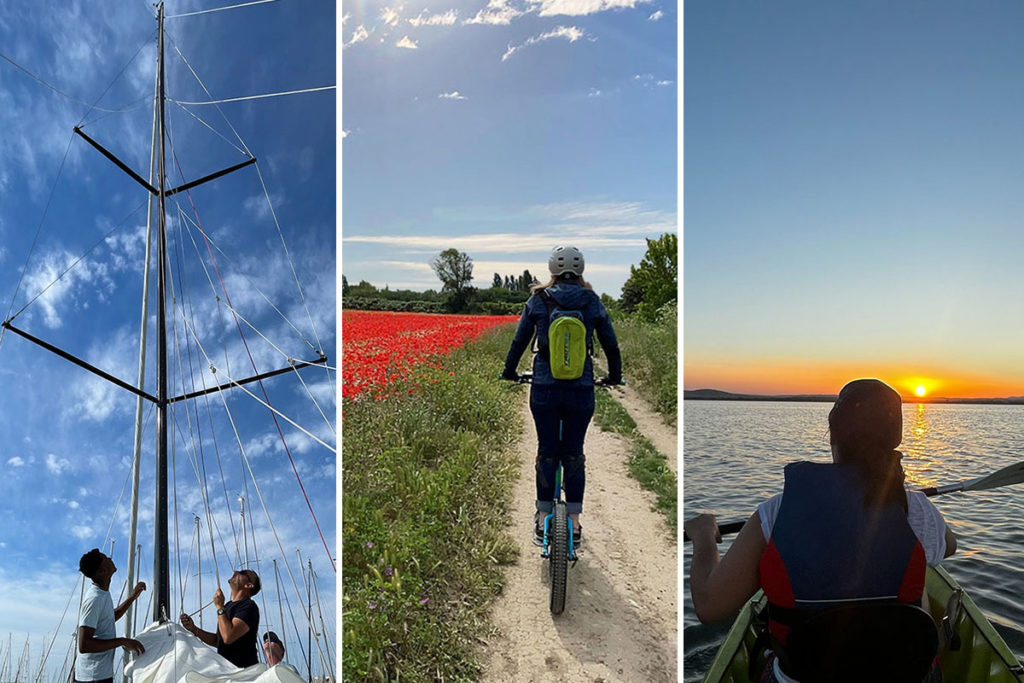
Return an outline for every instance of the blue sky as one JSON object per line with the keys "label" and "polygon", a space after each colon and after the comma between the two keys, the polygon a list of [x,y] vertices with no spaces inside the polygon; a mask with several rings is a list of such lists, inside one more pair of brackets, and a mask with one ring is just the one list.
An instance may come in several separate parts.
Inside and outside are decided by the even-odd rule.
{"label": "blue sky", "polygon": [[494,273],[517,276],[525,269],[545,278],[548,253],[556,244],[576,244],[588,259],[585,275],[599,291],[618,297],[631,265],[639,262],[646,249],[644,238],[676,231],[677,159],[677,5],[656,0],[454,0],[418,2],[346,2],[341,30],[343,75],[343,273],[352,285],[363,279],[379,286],[420,290],[441,288],[429,265],[430,259],[451,246],[467,253],[474,261],[474,286],[489,287]]}
{"label": "blue sky", "polygon": [[[246,146],[259,163],[168,200],[170,255],[177,320],[168,333],[172,339],[171,392],[254,375],[226,303],[228,296],[241,318],[248,348],[260,372],[287,366],[287,358],[313,359],[318,345],[335,361],[336,18],[331,3],[289,0],[168,20],[169,178],[175,186],[245,160]],[[146,177],[149,159],[155,55],[155,10],[147,0],[106,3],[0,0],[0,52],[57,90],[36,81],[4,59],[0,63],[0,301],[15,313],[77,258],[80,262],[14,320],[14,324],[134,384],[136,378],[147,193],[71,131],[76,124]],[[67,654],[77,608],[77,559],[87,549],[115,542],[115,601],[127,574],[128,513],[135,398],[8,332],[0,344],[0,516],[6,521],[0,540],[0,634],[12,633],[15,661],[29,637],[35,668],[70,598],[74,597],[46,664],[55,672]],[[273,535],[275,530],[303,598],[306,594],[295,551],[312,560],[329,630],[334,630],[335,575],[267,408],[237,389],[225,396],[235,427],[219,395],[177,406],[170,420],[180,439],[174,451],[172,513],[172,602],[177,610],[183,585],[189,612],[198,609],[194,515],[202,516],[203,600],[206,604],[216,584],[206,524],[214,525],[222,587],[245,553],[240,535],[239,495],[251,511],[249,546],[250,566],[259,552],[264,623],[281,630],[272,559],[277,558],[282,583],[299,620],[302,612]],[[335,434],[334,373],[313,369],[276,378],[265,381],[271,405],[310,433],[279,422],[332,554],[335,550],[335,452]],[[142,578],[152,587],[154,418],[145,410],[139,536]],[[169,16],[233,4],[192,0],[167,2]],[[211,105],[180,104],[325,87],[319,91]],[[206,470],[211,512],[208,523],[195,470]],[[155,392],[154,361],[147,363],[147,389]],[[140,618],[149,621],[149,590],[141,600]],[[198,223],[208,236],[219,271],[215,271]],[[298,644],[289,651],[302,670]],[[208,628],[215,616],[209,607],[203,612]],[[249,461],[244,465],[235,431]],[[256,479],[242,477],[250,465]]]}
{"label": "blue sky", "polygon": [[685,386],[764,392],[837,391],[844,377],[861,374],[922,378],[932,393],[951,395],[1024,395],[1024,373],[1019,350],[1024,331],[1022,214],[1024,71],[1024,6],[1017,2],[957,3],[829,3],[786,1],[766,3],[687,3],[685,15]]}

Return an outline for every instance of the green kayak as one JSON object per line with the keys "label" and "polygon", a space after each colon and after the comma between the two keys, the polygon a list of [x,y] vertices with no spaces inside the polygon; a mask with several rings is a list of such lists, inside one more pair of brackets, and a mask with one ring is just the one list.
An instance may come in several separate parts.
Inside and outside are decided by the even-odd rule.
{"label": "green kayak", "polygon": [[[940,624],[948,609],[960,603],[954,626],[946,628],[948,642],[941,643],[939,655],[944,681],[962,683],[1024,683],[1024,668],[988,620],[952,577],[942,567],[928,567],[926,586],[931,613]],[[749,661],[756,637],[754,617],[766,608],[766,599],[760,590],[743,608],[729,632],[704,679],[705,683],[746,683],[751,681]],[[758,659],[754,668],[758,675],[763,671],[765,656],[764,651],[754,654]],[[952,638],[954,630],[959,639]]]}

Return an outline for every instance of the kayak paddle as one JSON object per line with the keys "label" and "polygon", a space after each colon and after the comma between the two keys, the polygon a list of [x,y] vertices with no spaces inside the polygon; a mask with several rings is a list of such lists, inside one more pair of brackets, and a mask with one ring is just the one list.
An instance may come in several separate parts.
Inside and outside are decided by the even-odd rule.
{"label": "kayak paddle", "polygon": [[[1024,482],[1024,462],[1019,462],[1001,469],[989,475],[951,484],[935,487],[927,487],[919,490],[929,497],[936,496],[958,491],[975,491],[992,489]],[[748,520],[736,520],[719,525],[719,532],[722,536],[738,532]],[[684,542],[690,541],[689,537],[684,533]]]}

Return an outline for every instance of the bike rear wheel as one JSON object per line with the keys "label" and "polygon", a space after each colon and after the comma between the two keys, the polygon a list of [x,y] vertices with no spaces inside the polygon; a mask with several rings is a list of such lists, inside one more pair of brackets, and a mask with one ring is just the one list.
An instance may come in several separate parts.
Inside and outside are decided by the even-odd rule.
{"label": "bike rear wheel", "polygon": [[567,585],[567,576],[569,548],[569,520],[566,506],[562,501],[555,504],[553,517],[549,531],[550,537],[550,561],[551,581],[550,610],[552,614],[560,614],[564,611]]}

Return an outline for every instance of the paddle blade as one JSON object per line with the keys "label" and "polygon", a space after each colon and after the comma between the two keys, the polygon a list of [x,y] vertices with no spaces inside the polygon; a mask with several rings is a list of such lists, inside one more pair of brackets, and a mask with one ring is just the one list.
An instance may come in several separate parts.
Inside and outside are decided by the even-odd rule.
{"label": "paddle blade", "polygon": [[1001,469],[989,475],[965,482],[963,489],[965,491],[971,491],[984,490],[1021,483],[1024,483],[1024,462],[1019,462]]}

